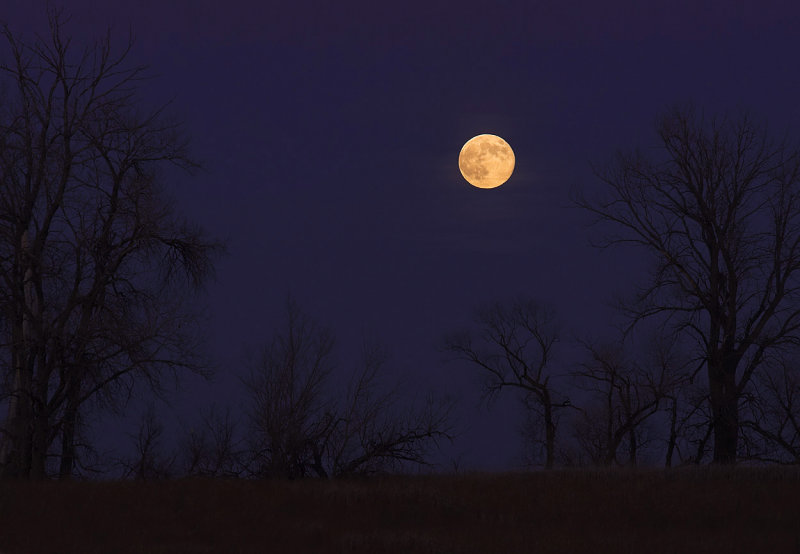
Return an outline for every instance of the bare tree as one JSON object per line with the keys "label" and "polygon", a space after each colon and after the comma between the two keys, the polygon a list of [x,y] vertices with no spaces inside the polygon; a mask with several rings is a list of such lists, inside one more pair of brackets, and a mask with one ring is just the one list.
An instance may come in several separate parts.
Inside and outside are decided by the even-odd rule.
{"label": "bare tree", "polygon": [[140,480],[149,480],[168,479],[175,475],[176,458],[175,454],[165,454],[163,440],[163,425],[156,416],[154,406],[150,404],[141,419],[137,433],[127,435],[133,440],[135,452],[133,456],[118,462],[123,470],[122,477]]}
{"label": "bare tree", "polygon": [[692,376],[696,363],[671,349],[662,351],[656,343],[657,351],[653,353],[650,363],[655,364],[648,370],[665,369],[668,376],[660,390],[661,398],[659,413],[648,417],[648,421],[655,420],[654,425],[658,427],[658,441],[664,444],[665,450],[660,453],[664,455],[664,463],[667,468],[677,465],[700,464],[707,460],[713,452],[710,446],[713,428],[708,389],[704,382],[696,382],[696,376]]}
{"label": "bare tree", "polygon": [[[663,401],[673,391],[681,376],[676,371],[671,353],[659,342],[649,345],[647,359],[637,360],[624,350],[623,342],[596,344],[588,342],[582,343],[589,357],[573,375],[579,388],[591,393],[593,403],[581,410],[583,416],[577,425],[576,434],[579,442],[591,460],[600,465],[618,464],[637,465],[637,457],[646,445],[645,425],[661,408]],[[620,459],[620,451],[623,447],[626,451],[625,459]]]}
{"label": "bare tree", "polygon": [[237,425],[228,408],[221,414],[213,404],[208,411],[201,414],[199,425],[188,430],[180,449],[180,453],[183,457],[183,464],[182,473],[191,476],[214,477],[241,477],[245,470],[243,463],[244,449],[236,433]]}
{"label": "bare tree", "polygon": [[673,387],[666,392],[664,409],[668,416],[668,424],[667,447],[665,455],[665,467],[672,467],[677,460],[679,465],[694,464],[701,464],[712,453],[709,445],[713,430],[713,416],[711,412],[708,389],[705,383],[696,383],[688,375],[678,380]]}
{"label": "bare tree", "polygon": [[477,339],[469,332],[445,338],[445,349],[455,354],[458,359],[467,361],[485,372],[486,379],[484,383],[486,396],[490,399],[506,387],[515,388],[524,392],[530,408],[540,410],[545,434],[545,467],[549,469],[554,465],[558,419],[557,410],[571,405],[568,399],[560,397],[553,389],[550,380],[553,349],[558,337],[553,312],[532,300],[520,298],[507,306],[499,304],[478,311],[475,320],[482,330]]}
{"label": "bare tree", "polygon": [[90,399],[113,404],[129,396],[135,383],[144,383],[158,392],[165,370],[205,370],[194,328],[197,320],[177,279],[182,274],[198,288],[212,271],[210,255],[219,246],[204,239],[200,231],[178,220],[160,185],[159,170],[165,164],[188,170],[194,166],[176,126],[165,122],[161,108],[143,114],[138,110],[135,93],[145,68],[127,65],[131,43],[115,54],[110,35],[80,52],[63,34],[64,20],[57,11],[49,12],[49,34],[28,44],[4,26],[1,33],[8,43],[7,58],[0,65],[4,95],[0,117],[0,318],[3,323],[0,349],[9,351],[8,412],[0,455],[3,476],[36,479],[46,475],[45,461],[53,444],[60,443],[59,476],[69,478],[75,464],[78,415]]}
{"label": "bare tree", "polygon": [[324,386],[333,368],[331,357],[334,341],[331,331],[320,326],[303,313],[292,299],[287,302],[287,320],[284,334],[276,334],[269,346],[264,349],[257,366],[251,368],[249,375],[244,379],[251,401],[250,413],[251,429],[249,446],[256,464],[254,475],[261,477],[299,478],[309,475],[313,445],[322,442],[335,420],[332,407],[325,398]]}
{"label": "bare tree", "polygon": [[785,464],[800,464],[800,376],[795,359],[781,359],[770,360],[752,383],[750,389],[743,394],[741,406],[743,416],[742,421],[743,457],[749,460]]}
{"label": "bare tree", "polygon": [[713,463],[732,464],[736,461],[739,430],[739,399],[770,350],[798,344],[800,317],[797,278],[800,267],[800,152],[785,141],[775,142],[748,115],[707,119],[690,108],[678,108],[661,117],[657,126],[661,149],[650,159],[639,153],[619,155],[611,166],[597,174],[608,187],[609,196],[592,202],[577,197],[576,203],[622,231],[601,244],[636,243],[652,254],[656,263],[652,278],[629,307],[633,322],[663,314],[676,331],[694,337],[699,360],[697,371],[706,370],[714,439]]}
{"label": "bare tree", "polygon": [[441,438],[448,438],[448,407],[431,402],[420,410],[391,411],[399,396],[396,388],[384,394],[376,393],[376,381],[385,358],[380,348],[366,348],[362,371],[355,374],[347,392],[338,399],[331,394],[332,354],[334,341],[330,330],[315,323],[290,299],[287,306],[287,321],[284,333],[278,333],[244,381],[251,398],[249,444],[251,473],[258,477],[300,478],[309,476],[332,477],[388,471],[403,463],[426,464],[426,449]]}
{"label": "bare tree", "polygon": [[338,410],[338,415],[324,444],[327,463],[333,476],[367,475],[401,470],[404,465],[426,466],[431,464],[427,460],[430,448],[434,446],[438,447],[440,439],[451,439],[449,419],[453,403],[446,400],[437,400],[430,394],[421,407],[414,409],[406,404],[399,406],[398,402],[402,395],[398,384],[381,391],[380,377],[388,360],[386,349],[378,345],[365,344],[362,350],[361,369],[355,372]]}

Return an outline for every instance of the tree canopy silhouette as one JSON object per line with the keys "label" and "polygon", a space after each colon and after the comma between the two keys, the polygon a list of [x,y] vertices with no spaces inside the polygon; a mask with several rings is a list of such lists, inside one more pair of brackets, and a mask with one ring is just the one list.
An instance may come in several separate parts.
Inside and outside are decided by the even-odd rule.
{"label": "tree canopy silhouette", "polygon": [[327,478],[391,472],[409,464],[418,466],[431,465],[427,455],[443,439],[451,440],[451,401],[428,398],[422,407],[396,406],[402,395],[397,387],[381,391],[381,373],[385,373],[386,353],[379,345],[365,345],[359,367],[352,373],[347,391],[339,396],[331,393],[334,339],[332,332],[306,315],[292,299],[287,300],[285,325],[264,348],[243,381],[248,391],[250,428],[248,433],[251,474],[256,477],[297,479],[312,476]]}
{"label": "tree canopy silhouette", "polygon": [[448,336],[444,341],[444,349],[452,353],[456,359],[465,361],[482,371],[485,377],[484,388],[486,394],[490,399],[504,389],[509,388],[523,391],[525,406],[539,415],[544,425],[545,437],[542,445],[545,457],[544,465],[545,469],[553,469],[555,462],[557,429],[559,421],[558,410],[571,406],[570,401],[556,390],[550,380],[554,373],[552,366],[553,350],[559,339],[559,331],[553,310],[529,298],[521,297],[507,304],[498,303],[477,310],[474,320],[481,330],[476,338],[473,333],[465,332]]}
{"label": "tree canopy silhouette", "polygon": [[76,462],[76,439],[81,411],[91,399],[111,406],[128,395],[136,381],[158,390],[164,369],[203,371],[194,334],[195,315],[188,309],[178,277],[184,275],[192,286],[200,286],[212,271],[211,254],[220,246],[204,238],[202,232],[177,218],[162,189],[160,169],[166,164],[189,170],[197,165],[189,157],[177,125],[165,121],[162,108],[142,112],[136,94],[145,68],[130,64],[131,41],[117,53],[110,35],[82,50],[64,35],[64,19],[59,12],[49,11],[49,33],[28,43],[5,26],[0,31],[7,45],[0,62],[0,321],[0,340],[8,415],[3,429],[0,467],[7,478],[44,478],[49,451],[60,444],[60,477],[71,476]]}
{"label": "tree canopy silhouette", "polygon": [[696,365],[692,377],[703,371],[708,382],[714,444],[713,462],[732,465],[737,459],[740,399],[767,358],[800,342],[800,289],[797,284],[800,267],[800,151],[787,140],[773,140],[762,125],[745,113],[708,117],[691,107],[678,107],[658,119],[659,148],[646,156],[640,152],[621,154],[606,168],[596,173],[608,187],[606,196],[594,200],[576,197],[577,203],[597,216],[598,221],[609,223],[620,233],[609,235],[600,247],[627,242],[643,247],[655,261],[651,277],[626,307],[633,325],[646,318],[661,316],[673,332],[685,333],[695,341]]}

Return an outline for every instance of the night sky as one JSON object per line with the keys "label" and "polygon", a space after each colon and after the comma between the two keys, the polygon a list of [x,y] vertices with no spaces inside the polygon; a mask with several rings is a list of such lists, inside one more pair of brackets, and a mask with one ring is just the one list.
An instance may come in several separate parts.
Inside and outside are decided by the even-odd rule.
{"label": "night sky", "polygon": [[[189,377],[161,413],[170,421],[191,421],[198,407],[215,402],[238,409],[243,391],[236,376],[243,371],[245,345],[260,347],[281,323],[287,294],[291,294],[305,311],[336,332],[338,368],[346,372],[355,360],[363,337],[382,340],[392,355],[386,377],[405,380],[408,392],[450,394],[458,398],[457,440],[435,459],[461,458],[462,467],[497,470],[519,466],[519,406],[510,393],[490,408],[480,405],[480,373],[453,361],[438,349],[445,334],[467,327],[476,306],[524,294],[553,305],[565,332],[556,369],[568,371],[576,356],[568,336],[605,335],[614,316],[609,300],[645,277],[643,259],[635,250],[598,251],[590,246],[589,217],[570,203],[570,191],[579,189],[591,196],[603,190],[590,167],[608,161],[618,149],[655,147],[654,118],[672,103],[690,101],[710,113],[743,106],[768,121],[772,130],[800,135],[800,11],[795,2],[610,1],[370,2],[161,1],[72,0],[64,4],[72,19],[65,32],[81,44],[101,35],[109,25],[121,42],[131,28],[137,40],[131,60],[148,65],[155,79],[142,85],[145,106],[172,101],[171,114],[183,121],[195,155],[207,169],[194,175],[174,174],[169,186],[180,212],[229,245],[229,254],[217,261],[217,280],[207,287],[209,350],[219,371],[211,384]],[[512,179],[496,190],[469,187],[458,172],[458,153],[466,140],[480,133],[498,134],[511,144],[517,159]],[[0,15],[17,33],[46,32],[44,1],[2,0]],[[97,422],[96,431],[108,445],[125,444],[119,430],[133,431],[134,416]]]}

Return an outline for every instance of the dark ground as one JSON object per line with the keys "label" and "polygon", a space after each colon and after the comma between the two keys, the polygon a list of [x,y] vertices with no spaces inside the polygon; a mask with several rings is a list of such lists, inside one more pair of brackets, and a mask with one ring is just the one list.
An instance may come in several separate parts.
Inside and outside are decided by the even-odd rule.
{"label": "dark ground", "polygon": [[349,481],[314,481],[290,482],[198,479],[156,482],[0,483],[0,550],[3,554],[74,553],[346,553],[495,553],[533,552],[540,553],[712,553],[800,552],[800,468],[733,469],[699,469],[663,471],[559,471],[548,473],[399,476]]}

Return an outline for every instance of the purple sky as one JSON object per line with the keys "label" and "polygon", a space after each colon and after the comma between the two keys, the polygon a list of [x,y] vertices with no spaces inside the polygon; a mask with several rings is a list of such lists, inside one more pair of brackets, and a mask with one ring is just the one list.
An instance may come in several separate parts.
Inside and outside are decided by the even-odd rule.
{"label": "purple sky", "polygon": [[[184,122],[196,155],[209,170],[193,177],[178,175],[171,188],[181,210],[215,237],[228,240],[230,255],[218,261],[218,281],[209,287],[211,351],[221,371],[212,385],[188,378],[165,415],[190,420],[196,407],[212,402],[239,405],[241,393],[235,374],[242,369],[243,345],[260,346],[280,323],[286,295],[290,290],[303,308],[337,333],[341,369],[348,369],[364,335],[381,339],[392,353],[389,378],[404,378],[412,391],[450,393],[460,398],[458,429],[463,435],[437,459],[462,457],[464,466],[485,469],[512,468],[519,450],[517,406],[511,393],[489,410],[479,407],[479,373],[456,363],[445,363],[436,348],[444,334],[465,327],[475,306],[523,293],[553,304],[567,333],[601,335],[613,314],[606,302],[644,274],[635,251],[598,252],[588,245],[587,216],[569,205],[570,188],[598,191],[589,163],[606,161],[619,148],[654,147],[653,120],[668,104],[689,100],[711,112],[742,105],[768,120],[774,130],[797,129],[800,122],[800,10],[794,2],[596,1],[393,2],[150,0],[143,1],[69,0],[70,32],[78,42],[98,36],[110,25],[121,38],[132,26],[137,42],[133,56],[159,76],[143,91],[154,103],[173,99],[173,113]],[[457,168],[458,152],[465,141],[481,132],[501,135],[515,151],[518,166],[509,182],[494,191],[467,186]],[[0,16],[16,30],[44,30],[44,1],[3,0]],[[135,422],[108,420],[97,427],[108,439],[120,428],[131,430]],[[569,370],[570,352],[562,352],[562,369]]]}

